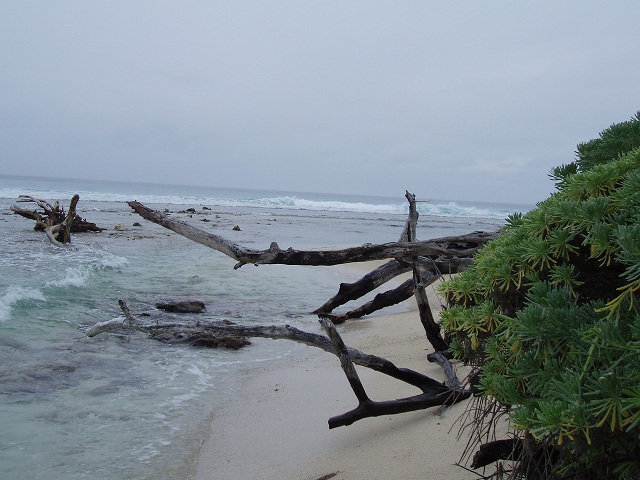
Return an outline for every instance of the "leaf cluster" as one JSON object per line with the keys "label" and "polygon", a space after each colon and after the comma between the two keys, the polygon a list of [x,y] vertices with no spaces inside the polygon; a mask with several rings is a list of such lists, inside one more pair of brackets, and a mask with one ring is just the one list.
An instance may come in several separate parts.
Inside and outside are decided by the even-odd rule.
{"label": "leaf cluster", "polygon": [[480,394],[507,409],[513,429],[551,452],[543,458],[553,458],[553,472],[559,478],[637,478],[640,474],[640,277],[640,115],[632,121],[610,127],[598,139],[579,145],[575,167],[562,166],[563,174],[557,177],[558,191],[529,212],[508,217],[504,234],[477,253],[472,268],[440,286],[449,307],[442,313],[442,328],[455,355],[480,370]]}

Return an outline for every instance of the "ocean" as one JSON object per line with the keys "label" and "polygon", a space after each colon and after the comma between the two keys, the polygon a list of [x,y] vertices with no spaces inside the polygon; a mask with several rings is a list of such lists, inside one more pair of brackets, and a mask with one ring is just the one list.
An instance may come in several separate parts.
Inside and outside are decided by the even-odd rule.
{"label": "ocean", "polygon": [[[179,218],[245,246],[262,250],[275,240],[281,248],[329,248],[398,241],[409,208],[401,191],[397,198],[258,190],[6,176],[0,176],[0,471],[3,479],[187,479],[202,440],[208,433],[210,415],[223,403],[232,401],[241,373],[266,363],[287,361],[304,347],[290,342],[259,339],[238,352],[163,344],[138,333],[124,335],[104,334],[90,339],[83,333],[94,323],[120,317],[118,298],[124,298],[134,314],[153,310],[158,301],[193,299],[205,301],[206,313],[191,316],[203,321],[227,319],[240,324],[286,323],[311,331],[320,331],[312,311],[336,293],[340,282],[358,280],[360,271],[346,267],[246,266],[234,271],[234,260],[144,220],[131,211],[126,202],[135,199],[156,210],[168,210]],[[423,198],[417,191],[420,240],[481,230],[492,231],[500,227],[509,213],[530,209],[527,205],[471,203]],[[12,213],[10,207],[22,194],[66,205],[74,193],[81,195],[77,213],[107,230],[100,233],[75,234],[69,248],[54,247],[42,232],[33,231],[34,222]],[[177,213],[193,207],[197,213]],[[17,204],[32,209],[34,204]]]}

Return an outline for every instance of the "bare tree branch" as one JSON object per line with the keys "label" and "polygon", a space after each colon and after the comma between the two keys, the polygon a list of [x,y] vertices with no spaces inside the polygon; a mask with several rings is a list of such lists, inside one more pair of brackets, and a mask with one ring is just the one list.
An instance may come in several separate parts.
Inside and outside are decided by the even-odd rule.
{"label": "bare tree branch", "polygon": [[[133,316],[122,299],[119,304],[125,315],[125,320],[120,318],[96,324],[87,330],[86,335],[92,337],[102,333],[132,329],[154,335],[159,331],[175,331],[192,333],[205,332],[234,337],[258,337],[291,340],[321,349],[338,356],[341,360],[346,374],[359,401],[358,407],[350,412],[329,419],[329,428],[349,425],[361,419],[384,415],[388,415],[424,409],[434,406],[454,404],[469,397],[470,391],[449,388],[444,384],[411,369],[399,368],[387,359],[364,353],[356,349],[346,347],[331,322],[321,319],[323,327],[328,329],[332,338],[303,331],[289,325],[243,326],[214,323],[196,322],[146,323]],[[380,402],[373,401],[368,398],[359,380],[351,362],[384,374],[419,388],[423,393],[412,397]]]}
{"label": "bare tree branch", "polygon": [[467,257],[475,253],[480,245],[495,237],[498,233],[475,232],[469,235],[439,238],[426,241],[406,243],[394,242],[382,244],[367,244],[357,247],[333,250],[295,250],[291,247],[283,251],[274,241],[267,250],[248,249],[222,237],[200,229],[180,220],[172,218],[165,214],[151,209],[136,201],[132,201],[128,204],[142,217],[196,242],[218,251],[238,261],[236,269],[246,264],[273,264],[325,266],[381,259],[423,256],[440,256]]}

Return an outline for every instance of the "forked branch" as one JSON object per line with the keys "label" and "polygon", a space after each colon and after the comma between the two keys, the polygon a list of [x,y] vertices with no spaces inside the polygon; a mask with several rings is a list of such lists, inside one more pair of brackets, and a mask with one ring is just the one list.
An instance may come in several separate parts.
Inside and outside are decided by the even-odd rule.
{"label": "forked branch", "polygon": [[[364,353],[356,349],[346,347],[330,321],[321,320],[324,327],[331,330],[332,338],[304,331],[288,325],[274,325],[242,326],[219,323],[193,322],[157,322],[147,323],[132,315],[124,301],[120,299],[120,305],[125,317],[95,324],[85,332],[87,336],[93,337],[102,333],[132,330],[143,332],[153,336],[159,331],[176,331],[190,333],[207,333],[231,337],[256,337],[291,340],[321,349],[340,358],[348,378],[359,401],[359,407],[349,412],[329,419],[329,428],[349,425],[361,419],[384,415],[388,415],[424,409],[434,406],[453,404],[469,397],[470,391],[449,388],[444,384],[428,376],[410,369],[400,368],[387,359]],[[353,368],[353,364],[360,365],[414,386],[423,392],[418,395],[402,399],[379,402],[369,400]]]}
{"label": "forked branch", "polygon": [[381,259],[428,256],[470,257],[483,244],[497,235],[496,233],[477,232],[467,235],[441,238],[418,242],[393,242],[382,244],[365,244],[358,247],[332,250],[295,250],[291,247],[283,251],[274,241],[267,250],[258,250],[246,248],[217,235],[205,231],[180,220],[172,218],[168,215],[151,209],[135,200],[127,203],[142,217],[196,242],[218,251],[238,261],[234,269],[247,264],[273,264],[327,266]]}

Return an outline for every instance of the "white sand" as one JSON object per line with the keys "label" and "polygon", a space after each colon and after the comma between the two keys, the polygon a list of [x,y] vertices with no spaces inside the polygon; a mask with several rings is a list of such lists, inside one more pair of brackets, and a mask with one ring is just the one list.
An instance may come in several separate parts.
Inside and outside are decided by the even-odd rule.
{"label": "white sand", "polygon": [[[455,465],[465,446],[464,439],[458,442],[456,438],[459,424],[454,424],[465,408],[465,402],[449,408],[441,417],[433,409],[361,420],[350,426],[329,430],[327,422],[330,417],[341,414],[355,407],[357,402],[335,356],[311,347],[301,347],[294,357],[270,367],[252,370],[245,379],[235,401],[216,413],[211,425],[211,436],[203,445],[198,458],[195,480],[240,479],[316,480],[328,475],[337,480],[437,479],[460,480],[478,477]],[[387,358],[399,366],[417,370],[443,381],[441,368],[426,361],[429,346],[416,310],[405,313],[350,321],[338,328],[347,345]],[[358,366],[358,371],[367,393],[373,400],[390,400],[420,392],[412,387]],[[437,299],[431,298],[431,305],[438,305]]]}

